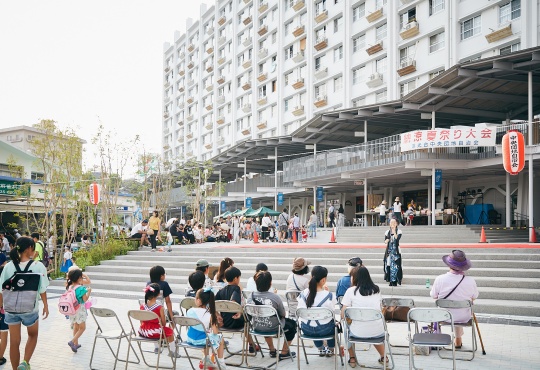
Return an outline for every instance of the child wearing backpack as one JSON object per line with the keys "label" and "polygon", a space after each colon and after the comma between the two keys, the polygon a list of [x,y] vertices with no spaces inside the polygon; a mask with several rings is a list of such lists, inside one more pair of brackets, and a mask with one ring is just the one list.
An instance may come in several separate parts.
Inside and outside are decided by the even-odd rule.
{"label": "child wearing backpack", "polygon": [[86,329],[87,311],[84,303],[89,299],[91,291],[90,287],[84,286],[85,282],[83,271],[79,269],[73,269],[68,272],[68,279],[66,285],[67,292],[60,297],[59,304],[59,308],[63,314],[67,314],[69,317],[73,334],[72,340],[68,342],[68,345],[75,354],[80,346],[78,341]]}
{"label": "child wearing backpack", "polygon": [[[35,252],[35,242],[29,237],[22,237],[16,240],[16,247],[11,250],[10,254],[11,262],[6,264],[0,276],[0,281],[2,285],[2,295],[0,295],[0,305],[5,311],[5,323],[9,326],[10,350],[10,359],[13,369],[22,370],[30,369],[29,363],[37,344],[39,325],[39,305],[38,300],[40,296],[43,304],[43,319],[47,318],[49,314],[46,291],[49,284],[46,269],[41,262],[33,260]],[[27,327],[28,338],[23,361],[19,363],[20,359],[21,323]],[[21,287],[13,282],[25,281]],[[19,299],[19,304],[13,304]]]}

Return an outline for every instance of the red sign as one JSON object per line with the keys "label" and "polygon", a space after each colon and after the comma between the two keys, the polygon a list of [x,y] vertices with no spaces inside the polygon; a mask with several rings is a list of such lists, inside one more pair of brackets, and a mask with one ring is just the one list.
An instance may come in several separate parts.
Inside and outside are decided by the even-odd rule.
{"label": "red sign", "polygon": [[512,175],[516,175],[523,170],[525,163],[525,151],[524,138],[522,133],[518,131],[513,130],[508,132],[503,136],[502,141],[503,165],[505,170]]}
{"label": "red sign", "polygon": [[92,183],[89,187],[89,195],[90,203],[94,205],[95,205],[99,204],[100,200],[100,189],[98,184],[94,183]]}

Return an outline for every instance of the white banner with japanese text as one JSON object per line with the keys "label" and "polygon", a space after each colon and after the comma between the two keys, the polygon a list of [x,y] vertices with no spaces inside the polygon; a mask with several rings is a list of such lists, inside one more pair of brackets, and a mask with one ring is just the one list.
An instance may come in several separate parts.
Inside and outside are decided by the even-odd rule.
{"label": "white banner with japanese text", "polygon": [[482,147],[495,146],[496,142],[496,128],[484,128],[471,127],[469,128],[456,128],[446,129],[422,130],[407,132],[400,135],[401,152],[420,149],[450,147]]}

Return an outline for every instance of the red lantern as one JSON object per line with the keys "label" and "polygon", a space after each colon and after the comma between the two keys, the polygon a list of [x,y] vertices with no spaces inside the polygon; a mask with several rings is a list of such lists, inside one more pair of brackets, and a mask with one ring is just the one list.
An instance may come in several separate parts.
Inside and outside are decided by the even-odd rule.
{"label": "red lantern", "polygon": [[99,185],[94,182],[89,187],[89,194],[90,202],[94,205],[95,205],[99,204],[100,200],[100,189]]}
{"label": "red lantern", "polygon": [[522,133],[516,130],[509,131],[503,136],[502,141],[503,165],[505,170],[512,175],[516,175],[523,170],[525,163],[525,150],[524,137]]}

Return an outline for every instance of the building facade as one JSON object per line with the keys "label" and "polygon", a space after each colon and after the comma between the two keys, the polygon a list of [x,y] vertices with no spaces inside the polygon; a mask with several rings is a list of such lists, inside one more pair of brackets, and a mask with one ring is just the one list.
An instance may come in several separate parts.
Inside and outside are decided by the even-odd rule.
{"label": "building facade", "polygon": [[326,0],[316,1],[294,0],[219,0],[211,7],[201,6],[200,20],[188,20],[185,33],[175,33],[174,42],[164,44],[162,141],[164,158],[181,161],[190,159],[207,160],[244,140],[288,135],[314,116],[324,112],[398,99],[455,64],[503,54],[538,45],[539,0],[492,1],[486,0],[394,0]]}

